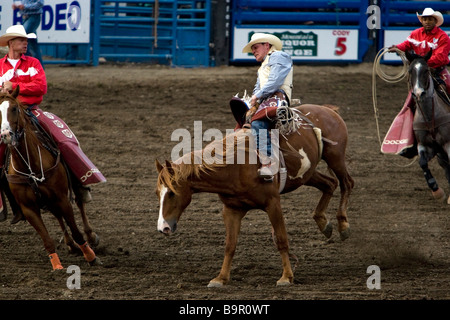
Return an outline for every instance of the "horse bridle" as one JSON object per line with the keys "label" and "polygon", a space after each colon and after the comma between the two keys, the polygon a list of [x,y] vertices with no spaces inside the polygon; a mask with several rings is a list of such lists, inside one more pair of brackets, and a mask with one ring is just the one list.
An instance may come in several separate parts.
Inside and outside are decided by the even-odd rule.
{"label": "horse bridle", "polygon": [[[14,131],[9,130],[9,132],[11,139],[11,143],[13,146],[17,144],[24,134],[24,129],[19,130],[19,117],[17,117],[17,120],[15,124],[16,126],[16,130]],[[14,99],[8,96],[5,96],[3,100],[7,100],[10,102],[10,106],[11,108],[11,104],[17,104],[16,108],[18,113],[22,112],[21,111],[20,105],[15,102]]]}
{"label": "horse bridle", "polygon": [[[18,103],[17,108],[18,114],[15,125],[15,131],[9,131],[11,138],[11,145],[19,156],[28,169],[30,173],[23,172],[15,168],[12,159],[12,154],[10,162],[12,167],[16,173],[22,176],[27,180],[30,180],[37,184],[37,182],[41,182],[45,181],[42,159],[41,151],[39,145],[37,146],[39,155],[40,167],[40,171],[41,177],[39,178],[33,171],[30,164],[30,158],[28,149],[28,145],[26,141],[26,137],[25,126],[19,126],[20,118],[20,114],[23,110]],[[22,154],[18,148],[19,142],[23,137],[26,153],[26,157]],[[7,175],[10,177],[14,175]],[[16,103],[14,100],[12,103]],[[13,100],[11,98],[8,100]],[[59,161],[57,161],[56,166]],[[26,116],[26,114],[23,115]]]}

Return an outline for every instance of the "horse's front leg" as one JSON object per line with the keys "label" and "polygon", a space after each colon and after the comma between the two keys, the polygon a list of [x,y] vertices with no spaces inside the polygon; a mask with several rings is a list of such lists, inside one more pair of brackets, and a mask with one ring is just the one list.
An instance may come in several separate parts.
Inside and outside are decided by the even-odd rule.
{"label": "horse's front leg", "polygon": [[283,271],[282,276],[277,282],[277,286],[290,285],[293,281],[293,273],[290,262],[289,257],[289,245],[288,240],[287,233],[284,220],[282,213],[279,197],[274,197],[270,203],[266,210],[270,220],[276,240],[275,242],[280,253],[282,259],[282,263]]}
{"label": "horse's front leg", "polygon": [[209,282],[208,287],[221,287],[226,284],[227,284],[230,279],[230,275],[232,259],[234,255],[237,243],[241,225],[241,220],[245,215],[247,211],[236,209],[231,208],[224,204],[223,211],[223,216],[224,222],[226,229],[226,235],[225,254],[224,259],[221,270],[218,276]]}
{"label": "horse's front leg", "polygon": [[39,211],[39,207],[31,208],[26,207],[22,204],[21,206],[22,211],[26,219],[33,227],[37,232],[41,238],[43,242],[45,249],[47,252],[51,262],[53,270],[57,270],[64,269],[60,262],[58,254],[56,252],[56,248],[53,240],[47,230],[45,226]]}
{"label": "horse's front leg", "polygon": [[432,194],[435,199],[441,201],[445,198],[445,193],[442,188],[439,187],[437,182],[430,170],[428,166],[429,161],[434,155],[423,145],[419,144],[418,148],[419,158],[419,164],[423,171],[425,179],[427,183],[429,188],[432,190]]}

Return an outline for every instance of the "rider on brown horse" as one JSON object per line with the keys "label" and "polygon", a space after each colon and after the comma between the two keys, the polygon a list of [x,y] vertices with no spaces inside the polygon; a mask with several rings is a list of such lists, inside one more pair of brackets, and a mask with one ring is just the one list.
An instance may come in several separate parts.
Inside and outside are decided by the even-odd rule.
{"label": "rider on brown horse", "polygon": [[[50,134],[60,150],[62,156],[69,168],[79,181],[83,190],[83,198],[86,203],[90,200],[90,195],[88,185],[107,181],[97,168],[96,168],[79,147],[78,141],[75,136],[63,120],[51,113],[42,111],[39,106],[43,99],[43,95],[47,92],[47,83],[45,74],[42,66],[38,59],[25,55],[27,48],[27,43],[29,38],[36,38],[35,33],[27,34],[22,25],[15,25],[8,28],[5,34],[0,37],[0,46],[9,46],[8,54],[0,60],[0,78],[1,92],[11,93],[16,87],[20,87],[19,101],[28,107],[29,114],[37,120],[40,126],[44,128],[46,132]],[[0,143],[0,168],[4,166],[5,157],[4,157],[6,146],[4,143]],[[6,218],[1,197],[0,198],[0,221],[4,221]],[[15,223],[23,219],[22,214],[18,211],[11,223]]]}
{"label": "rider on brown horse", "polygon": [[[261,33],[256,33],[252,35],[251,40],[243,49],[243,53],[252,53],[257,61],[261,63],[258,73],[258,77],[253,92],[250,103],[251,108],[247,114],[247,122],[251,122],[252,133],[255,135],[260,159],[262,166],[259,171],[259,175],[264,178],[271,178],[274,174],[271,169],[269,157],[271,156],[271,140],[269,132],[271,125],[271,121],[265,117],[249,120],[260,112],[264,113],[267,107],[289,106],[289,102],[291,98],[293,75],[293,66],[291,57],[286,53],[282,51],[282,43],[280,39],[274,35]],[[262,130],[262,135],[260,136],[260,130]]]}

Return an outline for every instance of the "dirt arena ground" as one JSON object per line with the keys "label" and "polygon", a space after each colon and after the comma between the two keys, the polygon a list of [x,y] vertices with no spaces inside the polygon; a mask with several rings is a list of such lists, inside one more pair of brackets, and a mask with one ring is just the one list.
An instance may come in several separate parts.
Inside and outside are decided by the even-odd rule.
{"label": "dirt arena ground", "polygon": [[[107,183],[93,188],[93,200],[88,206],[91,222],[102,239],[96,251],[104,264],[98,267],[88,267],[80,255],[69,254],[62,243],[57,247],[63,266],[78,265],[81,269],[81,289],[68,290],[66,271],[53,272],[40,238],[27,222],[10,225],[9,220],[0,224],[0,300],[306,300],[392,300],[450,299],[450,206],[433,201],[417,162],[409,166],[410,160],[380,154],[371,95],[372,64],[342,66],[295,66],[294,97],[301,98],[303,103],[337,104],[349,130],[349,170],[356,182],[348,212],[351,229],[351,237],[343,242],[336,231],[329,241],[321,234],[312,218],[312,212],[321,194],[315,189],[303,187],[281,198],[288,231],[291,251],[299,257],[293,286],[275,287],[281,273],[281,259],[272,242],[268,218],[263,211],[252,211],[244,218],[230,283],[226,287],[218,289],[207,288],[207,283],[219,273],[223,257],[225,232],[221,214],[221,202],[215,194],[196,194],[183,216],[174,235],[166,237],[157,232],[158,202],[154,191],[157,174],[153,161],[170,159],[171,150],[179,141],[170,141],[174,129],[186,128],[193,134],[194,121],[202,121],[203,131],[209,128],[232,129],[235,124],[227,102],[234,95],[253,88],[257,66],[184,69],[161,66],[105,64],[98,67],[73,67],[47,66],[48,92],[41,107],[62,117],[76,134],[84,151],[108,179]],[[383,137],[396,113],[400,110],[407,92],[406,81],[389,85],[378,78],[377,83],[381,133]],[[381,289],[367,289],[368,269],[372,265],[380,266]],[[62,234],[55,219],[46,211],[43,215],[53,239],[59,243]],[[443,172],[433,160],[431,167],[442,187],[449,191]],[[327,212],[334,225],[339,196],[337,191]]]}

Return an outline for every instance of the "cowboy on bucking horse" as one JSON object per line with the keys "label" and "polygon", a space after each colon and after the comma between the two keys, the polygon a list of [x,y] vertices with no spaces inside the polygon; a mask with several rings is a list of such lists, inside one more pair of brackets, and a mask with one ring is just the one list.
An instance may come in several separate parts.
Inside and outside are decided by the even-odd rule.
{"label": "cowboy on bucking horse", "polygon": [[[252,135],[255,135],[259,156],[262,166],[259,170],[260,177],[265,178],[271,178],[274,174],[271,169],[270,163],[271,149],[270,129],[272,121],[266,117],[261,117],[257,119],[251,118],[269,107],[289,106],[290,102],[293,84],[293,64],[290,55],[282,51],[282,41],[274,35],[262,33],[254,33],[251,38],[250,42],[243,48],[242,53],[252,53],[257,61],[261,63],[260,67],[257,74],[257,79],[250,102],[250,109],[247,113],[247,122],[251,122]],[[260,136],[260,130],[266,130],[267,134]]]}

